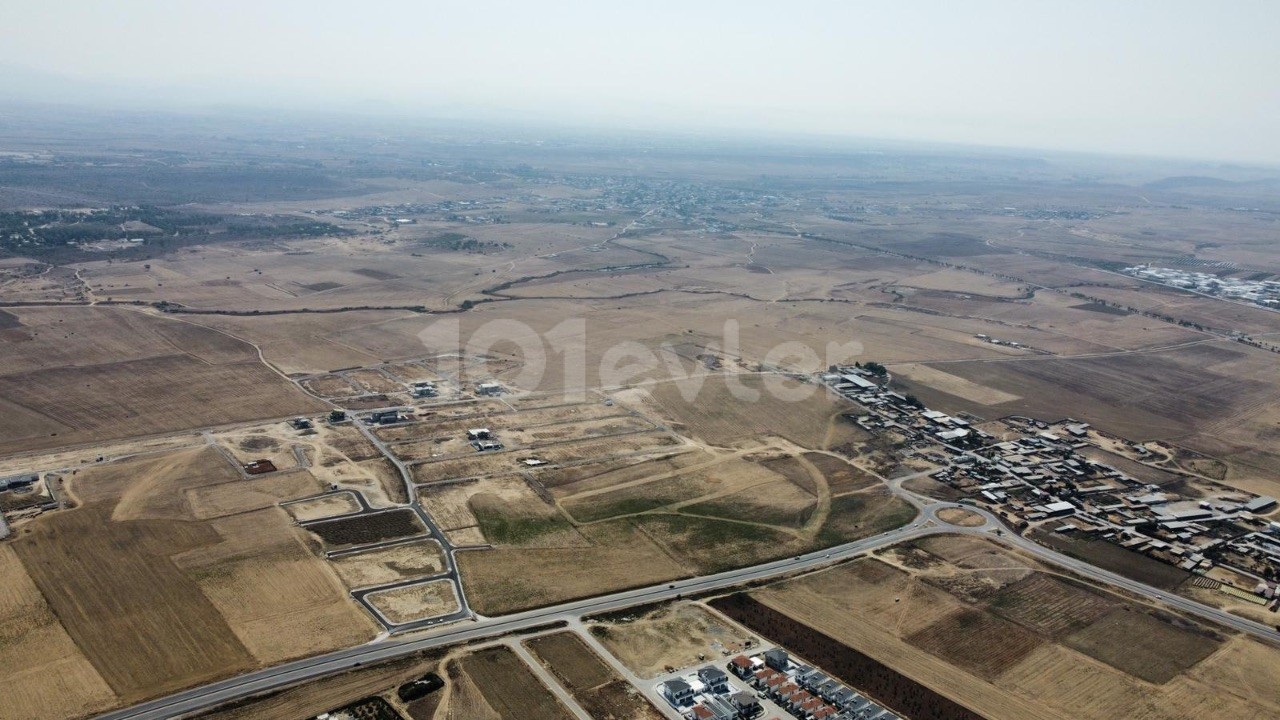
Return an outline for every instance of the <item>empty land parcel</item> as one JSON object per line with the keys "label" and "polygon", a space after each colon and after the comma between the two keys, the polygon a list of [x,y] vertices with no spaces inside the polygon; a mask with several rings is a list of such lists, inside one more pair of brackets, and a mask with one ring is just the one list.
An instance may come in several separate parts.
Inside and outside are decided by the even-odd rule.
{"label": "empty land parcel", "polygon": [[[732,430],[736,417],[749,417],[751,403],[734,398],[718,378],[695,403],[674,402],[666,417],[681,427],[692,427],[698,418],[712,414],[703,405],[722,403],[716,439],[737,448],[724,448],[658,431],[661,421],[623,411],[622,404],[653,412],[643,393],[624,391],[620,403],[533,405],[456,420],[432,418],[386,431],[395,452],[428,438],[443,451],[438,459],[419,460],[414,468],[423,505],[455,544],[489,546],[458,555],[466,595],[480,613],[494,614],[737,567],[861,538],[909,522],[915,511],[867,474],[831,452],[807,449],[783,438],[790,433],[820,449],[833,440],[845,443],[862,432],[840,416],[841,406],[820,394],[805,402],[774,406],[748,428]],[[463,441],[470,425],[505,444],[500,449],[478,452]],[[519,572],[531,562],[544,571],[532,574]],[[749,384],[762,387],[760,378],[752,377]]]}

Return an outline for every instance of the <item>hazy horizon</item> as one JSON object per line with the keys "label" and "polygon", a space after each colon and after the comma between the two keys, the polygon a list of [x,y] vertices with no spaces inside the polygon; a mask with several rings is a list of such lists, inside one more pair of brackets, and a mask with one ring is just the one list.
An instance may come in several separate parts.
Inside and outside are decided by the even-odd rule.
{"label": "hazy horizon", "polygon": [[1267,32],[1280,25],[1280,6],[1255,1],[1212,7],[1181,1],[1115,7],[1093,1],[1056,9],[994,0],[964,5],[814,2],[785,11],[772,4],[708,2],[690,8],[664,1],[643,7],[579,3],[537,4],[482,3],[428,7],[409,3],[279,2],[260,7],[238,0],[215,4],[129,0],[108,5],[75,0],[51,7],[23,0],[5,7],[0,66],[8,66],[0,86],[8,99],[162,110],[237,105],[399,116],[466,118],[632,130],[866,138],[1271,164],[1280,163],[1280,86],[1275,81],[1280,51]]}

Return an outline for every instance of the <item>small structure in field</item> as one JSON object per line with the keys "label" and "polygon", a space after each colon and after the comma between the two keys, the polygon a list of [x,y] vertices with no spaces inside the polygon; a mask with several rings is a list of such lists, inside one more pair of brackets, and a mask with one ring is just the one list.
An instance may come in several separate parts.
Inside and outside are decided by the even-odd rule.
{"label": "small structure in field", "polygon": [[268,459],[259,459],[243,465],[245,472],[250,475],[257,475],[269,473],[278,471],[276,467],[272,461]]}

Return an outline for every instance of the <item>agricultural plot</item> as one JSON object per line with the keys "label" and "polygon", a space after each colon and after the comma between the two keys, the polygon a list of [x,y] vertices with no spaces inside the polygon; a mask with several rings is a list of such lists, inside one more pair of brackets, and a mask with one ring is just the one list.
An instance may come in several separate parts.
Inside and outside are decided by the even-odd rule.
{"label": "agricultural plot", "polygon": [[969,672],[987,679],[994,679],[1026,657],[1043,642],[1043,638],[1016,625],[984,612],[965,609],[956,612],[915,633],[904,638],[908,642]]}
{"label": "agricultural plot", "polygon": [[1128,674],[1156,684],[1165,683],[1215,652],[1221,645],[1221,638],[1209,631],[1184,621],[1180,627],[1167,619],[1123,606],[1112,611],[1100,619],[1066,638],[1066,645]]}
{"label": "agricultural plot", "polygon": [[426,529],[413,511],[406,508],[315,522],[307,525],[306,529],[317,536],[328,549],[338,549],[376,543],[425,533]]}
{"label": "agricultural plot", "polygon": [[1036,573],[1005,588],[990,599],[989,608],[995,614],[1056,640],[1072,632],[1092,625],[1116,606],[1115,602],[1095,592],[1072,584],[1067,581]]}
{"label": "agricultural plot", "polygon": [[[1266,716],[1271,700],[1234,680],[1229,692],[1197,678],[1219,677],[1221,652],[1246,644],[1252,650],[1257,645],[1241,638],[1227,639],[1190,620],[1163,614],[1104,591],[1047,574],[1031,562],[980,539],[940,536],[884,551],[882,560],[866,559],[768,586],[751,594],[771,610],[837,640],[891,670],[907,676],[993,720],[1044,718],[1184,717],[1187,705],[1206,710],[1216,703],[1245,715]],[[961,576],[987,576],[992,582],[955,581]],[[776,640],[762,625],[757,629]]]}
{"label": "agricultural plot", "polygon": [[[574,720],[572,716],[531,671],[511,650],[503,647],[495,647],[475,652],[458,661],[460,668],[474,684],[493,716],[503,720],[521,720],[525,718],[544,718],[548,720]],[[478,715],[457,715],[456,717],[484,717]]]}
{"label": "agricultural plot", "polygon": [[0,453],[58,447],[315,411],[321,406],[260,363],[252,346],[211,330],[131,311],[102,308],[24,309],[15,313],[29,336],[23,341],[0,345],[0,393],[5,411],[0,426]]}
{"label": "agricultural plot", "polygon": [[592,718],[600,720],[659,720],[664,717],[626,681],[615,673],[604,661],[575,634],[564,632],[534,638],[526,642],[527,647],[558,679],[572,694],[574,698]]}
{"label": "agricultural plot", "polygon": [[[351,603],[330,571],[305,546],[282,510],[269,506],[294,489],[284,484],[260,495],[208,446],[142,457],[83,469],[69,479],[68,490],[82,502],[77,509],[49,514],[28,525],[30,531],[10,546],[66,632],[68,638],[122,703],[252,667],[359,642],[373,635],[372,623]],[[79,702],[82,690],[68,693],[67,702]],[[85,679],[84,691],[92,694],[94,683]],[[291,482],[287,474],[269,480]]]}
{"label": "agricultural plot", "polygon": [[0,664],[10,669],[5,682],[5,702],[0,704],[0,718],[7,720],[50,719],[76,716],[105,710],[117,701],[115,694],[77,646],[29,576],[12,547],[0,546],[0,653]]}

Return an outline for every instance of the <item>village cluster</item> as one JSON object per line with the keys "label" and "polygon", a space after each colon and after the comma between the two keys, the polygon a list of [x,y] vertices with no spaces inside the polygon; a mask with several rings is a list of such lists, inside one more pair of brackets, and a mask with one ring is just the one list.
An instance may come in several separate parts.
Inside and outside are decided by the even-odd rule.
{"label": "village cluster", "polygon": [[1165,268],[1144,264],[1122,269],[1124,274],[1170,286],[1181,288],[1209,295],[1247,302],[1265,307],[1280,308],[1280,280],[1254,280],[1223,277],[1208,273]]}
{"label": "village cluster", "polygon": [[728,669],[739,682],[751,689],[739,689],[726,672],[709,665],[687,675],[662,682],[658,690],[668,702],[690,720],[731,720],[735,718],[753,718],[766,713],[764,699],[780,710],[802,720],[897,720],[898,716],[812,666],[799,663],[781,648],[773,648],[751,656],[737,655],[728,662]]}
{"label": "village cluster", "polygon": [[1085,456],[1084,452],[1110,441],[1141,457],[1153,454],[1144,446],[1102,434],[1085,423],[1067,419],[1052,424],[1013,415],[979,428],[970,421],[927,408],[915,398],[893,391],[876,381],[884,371],[875,365],[840,367],[822,377],[830,388],[865,407],[866,413],[850,416],[860,427],[874,434],[889,435],[896,446],[944,463],[931,477],[967,495],[969,499],[1010,520],[1018,530],[1080,536],[1109,542],[1207,578],[1207,585],[1238,598],[1280,611],[1280,524],[1264,517],[1278,507],[1276,499],[1227,489],[1194,499],[1132,476],[1111,465]]}

